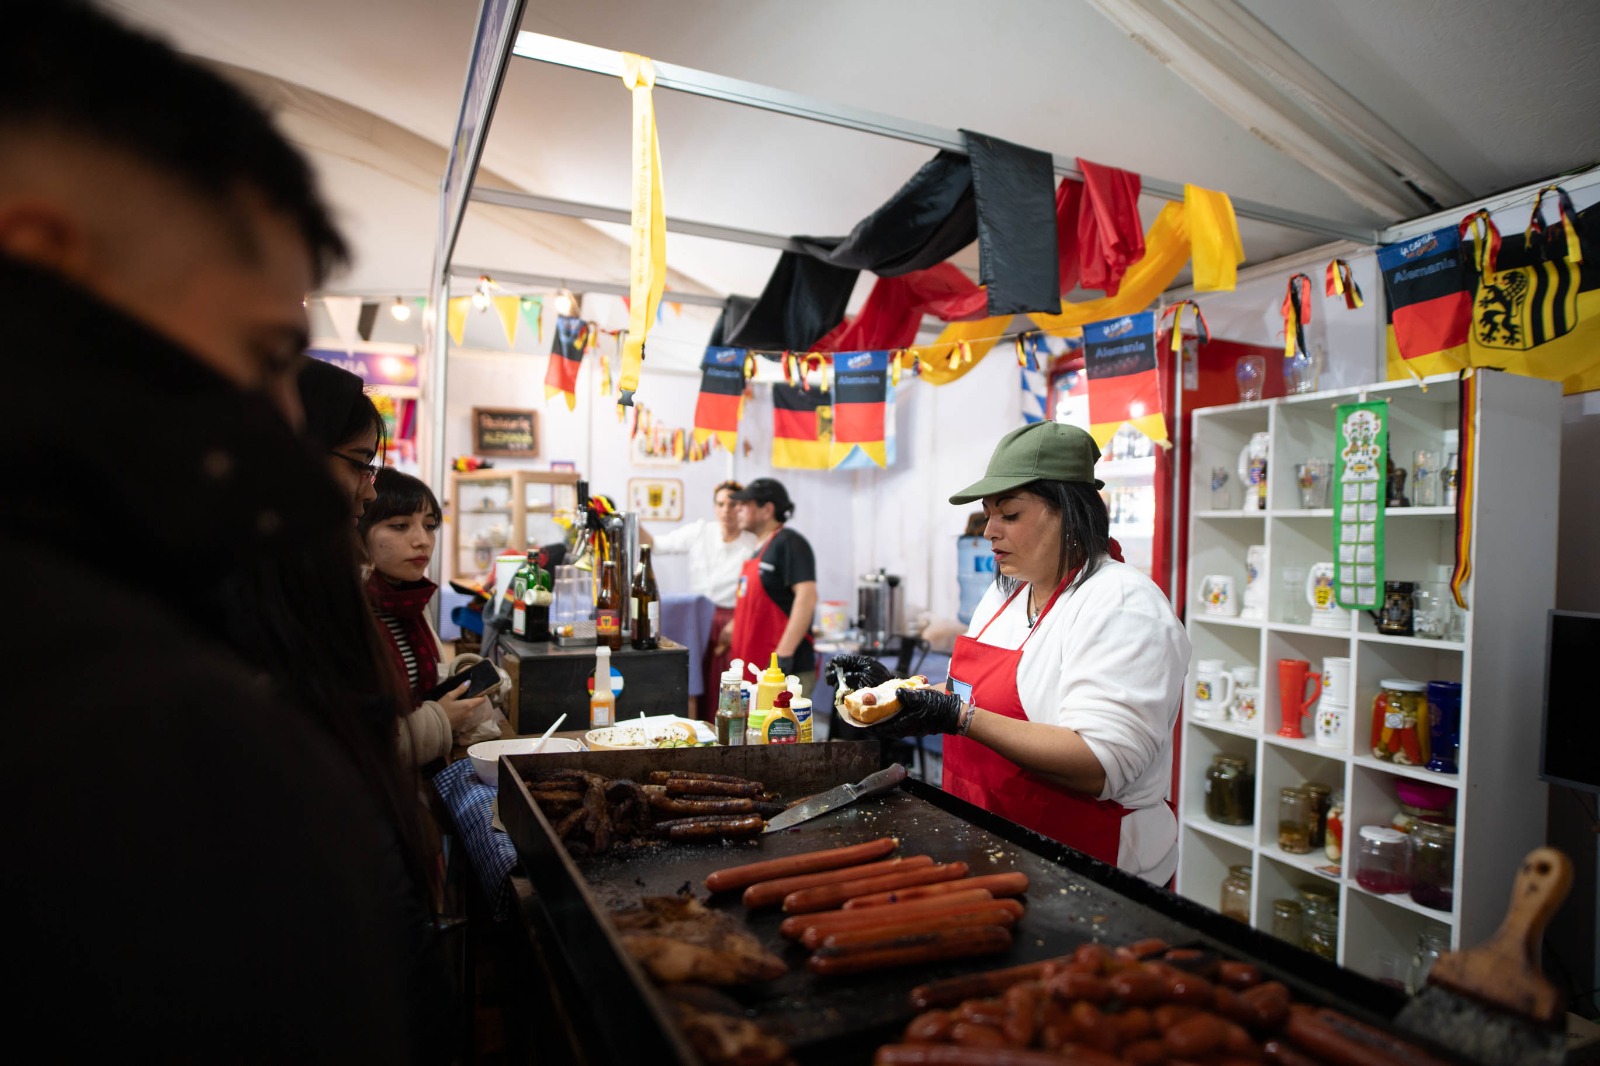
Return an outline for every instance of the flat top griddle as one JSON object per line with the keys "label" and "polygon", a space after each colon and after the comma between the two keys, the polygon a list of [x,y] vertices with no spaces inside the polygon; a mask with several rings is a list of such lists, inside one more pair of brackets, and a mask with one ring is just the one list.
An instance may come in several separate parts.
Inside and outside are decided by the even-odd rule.
{"label": "flat top griddle", "polygon": [[[927,981],[1060,956],[1089,940],[1119,945],[1154,936],[1176,945],[1202,946],[1252,962],[1289,984],[1303,1001],[1324,1003],[1379,1024],[1397,1012],[1405,996],[1056,843],[917,781],[753,843],[629,847],[601,856],[574,858],[566,854],[521,786],[520,774],[501,773],[501,811],[576,980],[591,996],[610,998],[612,1010],[635,1009],[659,1024],[671,1014],[640,969],[625,956],[604,914],[646,896],[689,892],[708,900],[703,880],[714,869],[891,836],[901,839],[900,855],[928,854],[941,862],[966,861],[973,875],[1019,870],[1030,877],[1025,914],[1013,931],[1015,944],[1004,955],[838,978],[817,977],[804,968],[808,952],[779,936],[780,910],[746,911],[735,892],[708,898],[711,906],[729,912],[791,967],[784,978],[727,991],[764,1028],[790,1045],[799,1063],[869,1063],[876,1046],[895,1036],[912,1015],[908,990]],[[643,781],[648,769],[679,769],[736,774],[762,780],[792,801],[845,780],[856,780],[877,768],[878,745],[870,743],[839,743],[794,749],[687,749],[663,753],[612,752],[513,759],[513,769],[558,765]],[[640,1029],[648,1019],[638,1025],[601,1027],[613,1056],[636,1053],[623,1029]],[[697,1061],[669,1032],[662,1035],[683,1063]]]}

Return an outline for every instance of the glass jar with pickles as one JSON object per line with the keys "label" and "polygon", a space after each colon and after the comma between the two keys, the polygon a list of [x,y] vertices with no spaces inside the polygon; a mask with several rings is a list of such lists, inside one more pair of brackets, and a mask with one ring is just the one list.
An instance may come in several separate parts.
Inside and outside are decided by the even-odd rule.
{"label": "glass jar with pickles", "polygon": [[1308,825],[1310,838],[1309,842],[1311,850],[1324,849],[1327,817],[1332,807],[1332,790],[1330,786],[1316,782],[1306,782],[1300,787],[1307,793],[1311,808],[1311,819]]}
{"label": "glass jar with pickles", "polygon": [[1311,797],[1305,790],[1295,787],[1285,787],[1280,790],[1278,821],[1278,847],[1288,854],[1305,854],[1311,851],[1311,825],[1314,817]]}
{"label": "glass jar with pickles", "polygon": [[1220,896],[1220,912],[1243,923],[1248,924],[1250,920],[1252,870],[1249,865],[1235,865],[1229,867],[1229,872],[1222,884]]}
{"label": "glass jar with pickles", "polygon": [[1247,758],[1220,752],[1215,756],[1205,775],[1205,812],[1210,819],[1222,824],[1244,826],[1253,824],[1254,780]]}
{"label": "glass jar with pickles", "polygon": [[1300,886],[1297,890],[1303,909],[1304,940],[1303,945],[1307,950],[1321,957],[1331,960],[1337,960],[1339,911],[1338,902],[1338,891],[1332,884],[1308,883]]}

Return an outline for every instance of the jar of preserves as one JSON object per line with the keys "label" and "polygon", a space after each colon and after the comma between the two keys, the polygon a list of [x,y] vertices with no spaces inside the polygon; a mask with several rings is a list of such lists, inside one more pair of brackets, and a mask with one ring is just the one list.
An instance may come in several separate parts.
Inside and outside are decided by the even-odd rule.
{"label": "jar of preserves", "polygon": [[1336,904],[1331,906],[1320,903],[1315,906],[1306,906],[1304,910],[1304,948],[1314,954],[1331,961],[1337,961],[1339,913]]}
{"label": "jar of preserves", "polygon": [[1272,935],[1297,946],[1302,945],[1304,940],[1303,907],[1299,901],[1288,899],[1275,899],[1273,903],[1271,931]]}
{"label": "jar of preserves", "polygon": [[1412,834],[1412,873],[1411,896],[1414,901],[1426,907],[1447,912],[1453,909],[1453,886],[1455,867],[1455,827],[1447,823],[1419,820]]}
{"label": "jar of preserves", "polygon": [[1282,851],[1292,854],[1304,854],[1310,852],[1311,826],[1314,817],[1311,796],[1301,788],[1287,787],[1280,790],[1278,822],[1278,845]]}
{"label": "jar of preserves", "polygon": [[1427,744],[1425,684],[1407,679],[1387,679],[1380,681],[1380,692],[1373,700],[1370,745],[1373,757],[1404,765],[1423,766],[1428,760]]}
{"label": "jar of preserves", "polygon": [[1326,820],[1332,804],[1332,790],[1330,786],[1314,782],[1306,782],[1301,787],[1308,795],[1311,806],[1312,816],[1309,826],[1310,839],[1309,843],[1312,850],[1325,847],[1325,834]]}
{"label": "jar of preserves", "polygon": [[1229,825],[1253,825],[1254,780],[1247,758],[1222,753],[1215,755],[1205,777],[1205,811],[1210,820]]}
{"label": "jar of preserves", "polygon": [[1252,870],[1249,865],[1235,865],[1229,867],[1229,873],[1221,885],[1220,910],[1222,914],[1247,924],[1250,920]]}
{"label": "jar of preserves", "polygon": [[1369,825],[1360,828],[1355,859],[1356,882],[1368,891],[1379,894],[1407,893],[1411,887],[1410,854],[1408,835],[1388,827]]}
{"label": "jar of preserves", "polygon": [[1329,861],[1335,864],[1342,864],[1342,856],[1344,833],[1344,806],[1342,793],[1336,793],[1332,799],[1325,826],[1324,852]]}

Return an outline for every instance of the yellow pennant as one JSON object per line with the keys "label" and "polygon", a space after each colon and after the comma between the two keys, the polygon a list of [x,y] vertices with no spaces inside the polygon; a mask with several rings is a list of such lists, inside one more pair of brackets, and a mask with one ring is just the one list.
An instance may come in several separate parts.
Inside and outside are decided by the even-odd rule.
{"label": "yellow pennant", "polygon": [[647,334],[656,317],[664,289],[665,273],[665,232],[660,159],[652,93],[656,75],[651,59],[624,51],[622,80],[632,94],[633,112],[632,163],[632,219],[630,261],[630,327],[623,347],[618,385],[620,405],[632,405],[633,393],[637,390]]}
{"label": "yellow pennant", "polygon": [[1227,194],[1186,183],[1184,202],[1193,257],[1193,273],[1196,291],[1232,291],[1236,288],[1237,267],[1245,258],[1234,210]]}
{"label": "yellow pennant", "polygon": [[514,348],[520,315],[521,305],[521,298],[517,296],[496,296],[492,298],[493,305],[501,321],[507,342],[508,348]]}
{"label": "yellow pennant", "polygon": [[451,338],[458,347],[462,346],[464,342],[464,331],[467,314],[471,305],[471,297],[455,297],[448,300],[447,311],[447,330]]}

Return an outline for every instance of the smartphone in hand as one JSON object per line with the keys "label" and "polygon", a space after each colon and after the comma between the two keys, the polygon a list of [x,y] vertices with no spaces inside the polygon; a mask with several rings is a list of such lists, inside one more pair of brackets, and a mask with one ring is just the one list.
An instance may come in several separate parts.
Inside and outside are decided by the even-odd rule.
{"label": "smartphone in hand", "polygon": [[465,681],[470,683],[468,690],[458,698],[471,698],[482,695],[499,685],[501,678],[498,670],[493,663],[483,659],[468,670],[441,681],[438,685],[424,693],[421,699],[436,701],[450,694]]}

